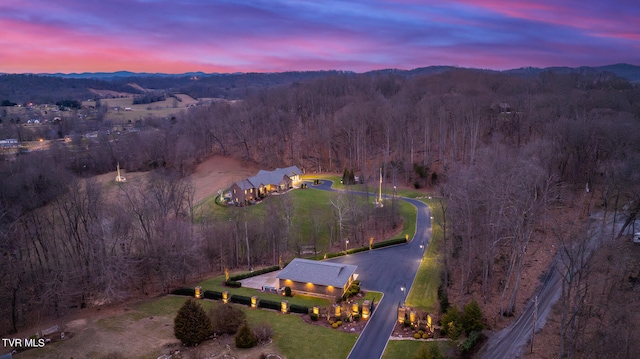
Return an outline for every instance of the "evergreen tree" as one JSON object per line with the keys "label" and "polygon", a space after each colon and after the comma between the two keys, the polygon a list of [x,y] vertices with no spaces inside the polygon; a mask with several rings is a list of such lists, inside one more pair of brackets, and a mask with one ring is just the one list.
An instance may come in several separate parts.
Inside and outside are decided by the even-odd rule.
{"label": "evergreen tree", "polygon": [[452,306],[447,309],[445,314],[443,315],[441,321],[442,329],[452,340],[457,340],[460,335],[464,329],[462,325],[461,314],[458,310],[456,306]]}
{"label": "evergreen tree", "polygon": [[467,336],[473,331],[481,331],[484,327],[482,317],[482,313],[481,309],[476,301],[474,300],[463,307],[462,319],[462,325]]}
{"label": "evergreen tree", "polygon": [[179,310],[174,320],[174,334],[185,346],[193,346],[200,343],[209,337],[212,333],[212,325],[210,320],[201,306],[197,302],[192,299],[188,299]]}
{"label": "evergreen tree", "polygon": [[235,337],[235,341],[236,347],[241,348],[249,348],[254,347],[257,343],[257,339],[255,335],[247,323],[245,323],[240,329]]}

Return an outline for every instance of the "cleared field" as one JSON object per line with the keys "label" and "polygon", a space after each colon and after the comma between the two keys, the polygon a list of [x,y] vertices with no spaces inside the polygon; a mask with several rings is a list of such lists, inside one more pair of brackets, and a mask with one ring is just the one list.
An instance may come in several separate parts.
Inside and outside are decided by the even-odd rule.
{"label": "cleared field", "polygon": [[[125,121],[142,119],[148,117],[167,117],[178,113],[199,102],[186,94],[175,94],[177,98],[169,97],[163,101],[155,102],[147,104],[133,104],[133,97],[101,99],[101,104],[109,107],[105,118],[116,121]],[[131,110],[125,110],[126,108]]]}

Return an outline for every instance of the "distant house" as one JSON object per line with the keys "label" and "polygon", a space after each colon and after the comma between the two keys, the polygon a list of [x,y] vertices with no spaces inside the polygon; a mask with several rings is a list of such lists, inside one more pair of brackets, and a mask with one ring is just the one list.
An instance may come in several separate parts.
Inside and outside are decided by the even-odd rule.
{"label": "distant house", "polygon": [[300,176],[303,172],[296,166],[292,166],[285,168],[278,168],[272,171],[261,170],[254,176],[238,182],[232,185],[230,189],[231,198],[234,204],[239,205],[256,201],[271,193],[285,191],[292,187],[300,181]]}
{"label": "distant house", "polygon": [[260,195],[255,185],[247,179],[237,182],[232,185],[230,190],[232,199],[235,204],[246,204],[244,203],[255,201],[259,199]]}
{"label": "distant house", "polygon": [[345,264],[295,258],[276,276],[279,281],[279,285],[281,288],[286,286],[290,287],[293,292],[337,298],[341,297],[357,277],[356,272],[357,266]]}

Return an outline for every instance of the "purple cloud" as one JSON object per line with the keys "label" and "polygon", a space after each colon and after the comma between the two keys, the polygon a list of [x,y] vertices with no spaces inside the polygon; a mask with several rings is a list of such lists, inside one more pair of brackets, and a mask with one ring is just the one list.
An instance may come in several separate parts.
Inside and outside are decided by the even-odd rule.
{"label": "purple cloud", "polygon": [[[624,62],[640,64],[640,4],[622,0],[609,2],[568,0],[559,4],[551,0],[519,2],[461,0],[444,3],[433,1],[282,1],[130,0],[97,1],[63,0],[54,2],[43,0],[10,0],[0,3],[0,43],[5,50],[0,54],[0,72],[87,71],[111,71],[120,70],[173,72],[196,71],[273,71],[335,69],[362,71],[384,68],[410,68],[432,65],[449,65],[503,69],[523,66],[596,65]],[[44,52],[48,57],[34,56]]]}

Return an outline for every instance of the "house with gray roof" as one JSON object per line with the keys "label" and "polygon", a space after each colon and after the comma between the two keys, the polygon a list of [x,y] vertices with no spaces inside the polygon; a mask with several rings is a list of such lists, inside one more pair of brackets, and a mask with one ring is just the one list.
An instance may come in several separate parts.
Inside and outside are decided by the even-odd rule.
{"label": "house with gray roof", "polygon": [[241,205],[256,201],[273,192],[280,192],[285,191],[290,188],[296,183],[300,181],[300,176],[303,172],[296,166],[291,166],[286,168],[278,168],[272,171],[261,170],[254,176],[238,182],[231,186],[230,190],[233,203],[237,205]]}
{"label": "house with gray roof", "polygon": [[280,288],[289,286],[293,292],[312,295],[336,298],[341,297],[357,277],[356,272],[357,266],[345,264],[322,261],[317,261],[298,258],[294,258],[277,276]]}

